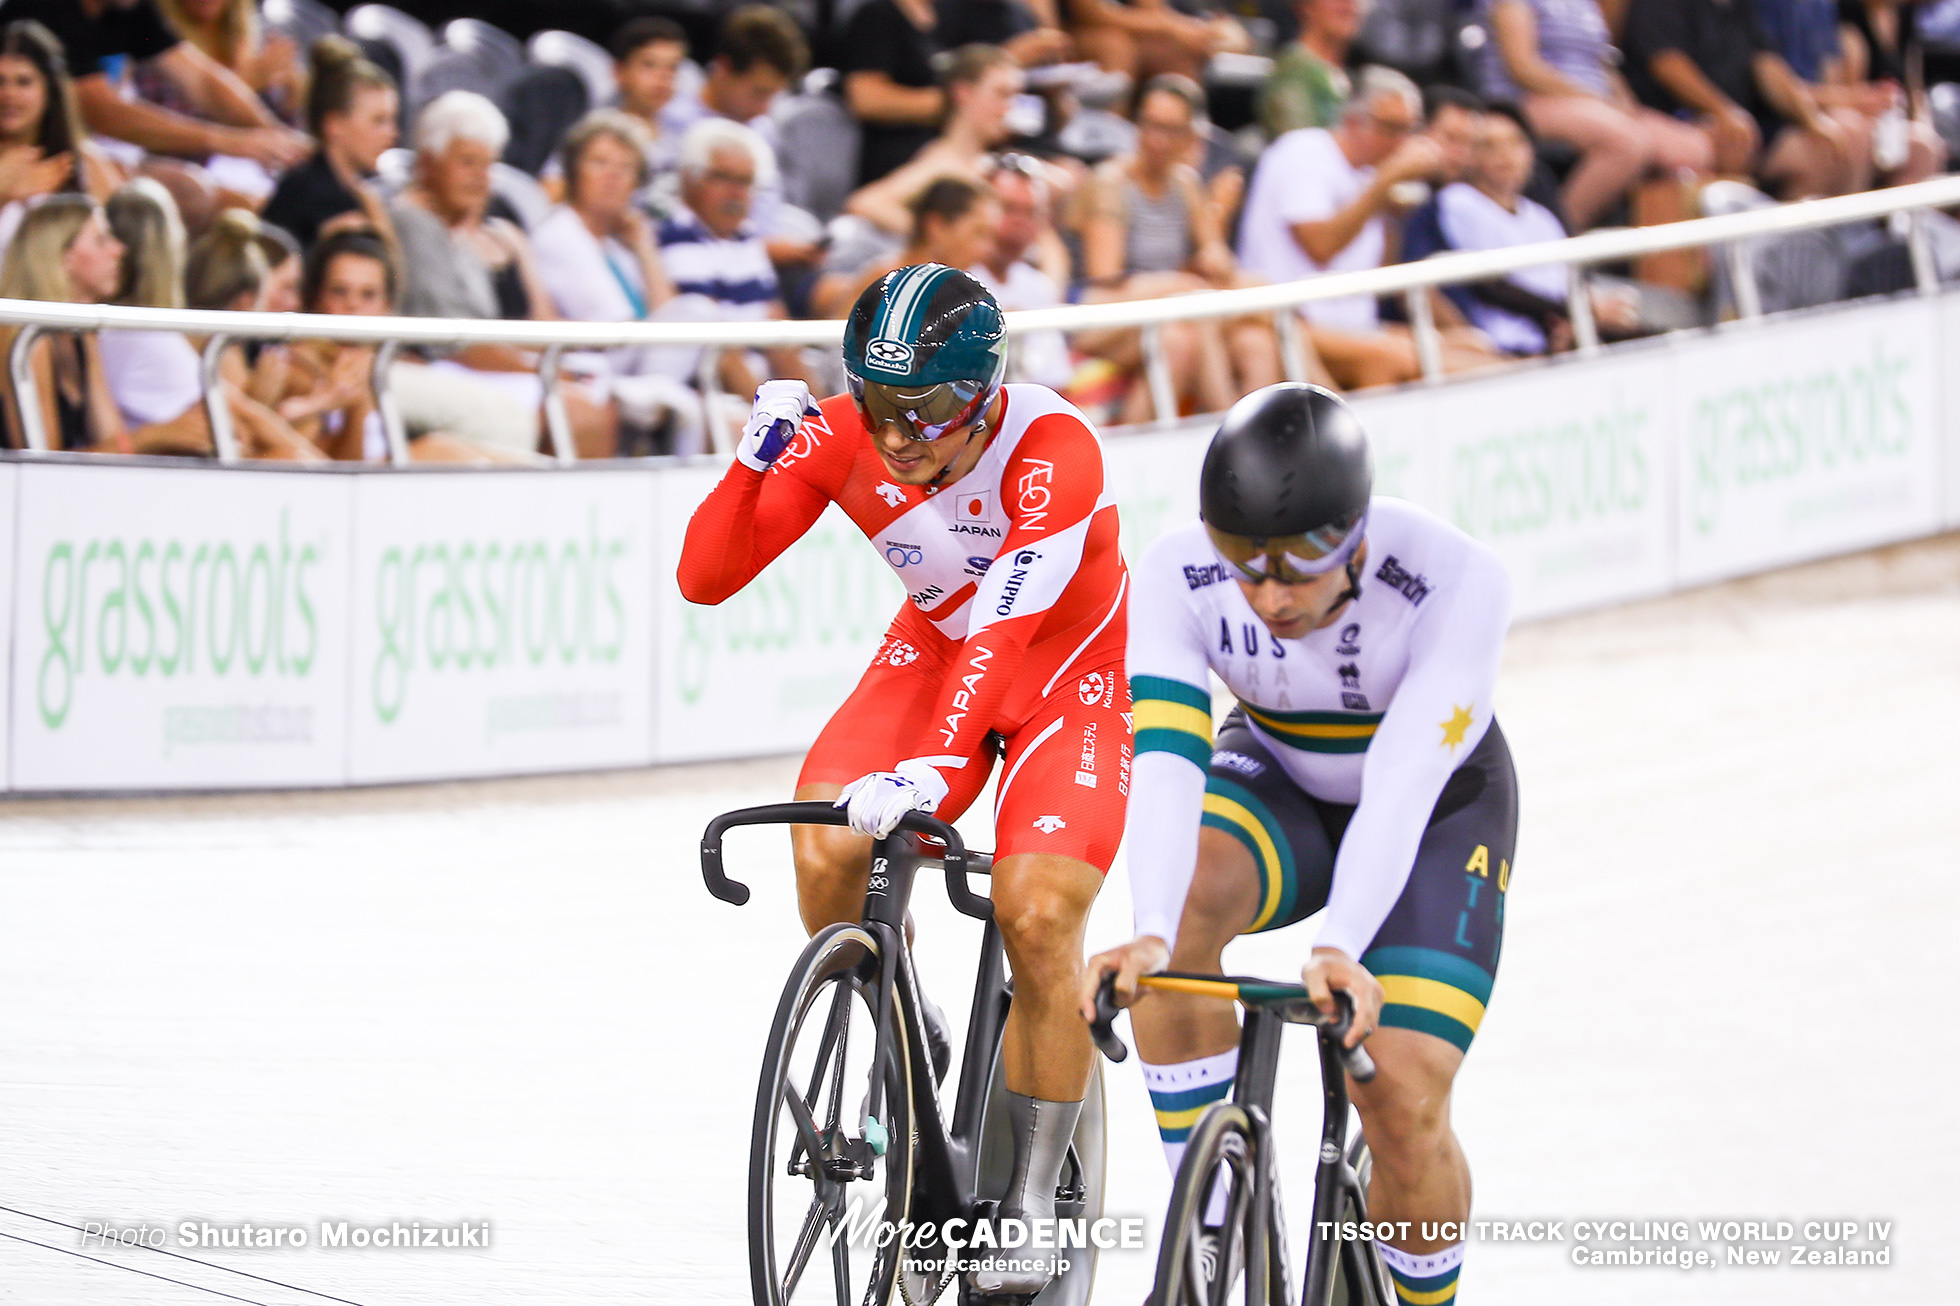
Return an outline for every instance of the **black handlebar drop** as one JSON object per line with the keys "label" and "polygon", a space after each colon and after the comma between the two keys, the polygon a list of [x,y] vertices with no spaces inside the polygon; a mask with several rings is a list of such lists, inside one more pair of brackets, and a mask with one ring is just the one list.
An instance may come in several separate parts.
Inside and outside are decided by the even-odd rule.
{"label": "black handlebar drop", "polygon": [[1091,1023],[1091,1034],[1097,1046],[1110,1061],[1120,1063],[1127,1059],[1129,1050],[1113,1028],[1113,1021],[1119,1010],[1115,997],[1116,976],[1112,973],[1104,976],[1096,991],[1095,1018]]}
{"label": "black handlebar drop", "polygon": [[[724,813],[711,820],[703,834],[700,849],[703,877],[707,888],[715,897],[740,907],[751,898],[748,886],[725,875],[722,853],[723,835],[733,827],[768,824],[848,825],[847,812],[823,800],[764,805]],[[906,813],[897,829],[927,836],[944,845],[940,857],[945,869],[949,894],[960,911],[984,918],[991,914],[991,903],[968,890],[965,878],[968,866],[967,852],[959,833],[951,825],[920,812]]]}
{"label": "black handlebar drop", "polygon": [[1376,1077],[1376,1067],[1362,1043],[1350,1048],[1343,1046],[1343,1040],[1351,1027],[1355,1011],[1353,997],[1346,990],[1334,989],[1333,994],[1338,1010],[1337,1015],[1321,1024],[1323,1036],[1330,1040],[1346,1070],[1357,1081],[1363,1083],[1371,1082]]}

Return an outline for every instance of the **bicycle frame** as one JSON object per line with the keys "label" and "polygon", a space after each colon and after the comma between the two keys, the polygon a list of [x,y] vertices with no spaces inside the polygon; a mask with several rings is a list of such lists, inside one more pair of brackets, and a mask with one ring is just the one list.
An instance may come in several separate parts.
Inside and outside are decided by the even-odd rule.
{"label": "bicycle frame", "polygon": [[[1367,1221],[1366,1194],[1348,1157],[1349,1096],[1345,1085],[1350,1068],[1364,1081],[1374,1078],[1374,1065],[1361,1048],[1342,1048],[1352,1010],[1346,995],[1336,993],[1344,1013],[1331,1023],[1304,999],[1248,1000],[1241,986],[1273,989],[1268,982],[1171,973],[1144,977],[1143,982],[1240,1001],[1245,1009],[1231,1104],[1242,1110],[1249,1124],[1255,1161],[1251,1214],[1252,1237],[1244,1255],[1249,1300],[1285,1306],[1285,1234],[1277,1213],[1278,1173],[1270,1125],[1284,1025],[1298,1023],[1314,1026],[1323,1088],[1323,1118],[1301,1299],[1302,1306],[1323,1306],[1330,1298],[1337,1255],[1350,1286],[1350,1306],[1358,1292],[1362,1306],[1396,1306],[1392,1290],[1376,1275],[1364,1241],[1335,1239],[1323,1230],[1341,1219],[1343,1202],[1352,1202],[1356,1221]],[[1112,977],[1104,977],[1093,1033],[1105,1054],[1120,1062],[1128,1053],[1108,1025],[1115,1014]],[[1271,1282],[1277,1252],[1280,1283]]]}
{"label": "bicycle frame", "polygon": [[[1006,977],[1004,948],[989,900],[970,891],[965,876],[991,871],[991,854],[968,854],[956,831],[943,823],[917,813],[906,816],[898,831],[874,843],[865,903],[859,923],[879,944],[874,973],[863,976],[873,988],[877,1035],[874,1064],[884,1064],[892,1055],[889,1017],[895,992],[904,992],[903,1015],[914,1084],[937,1085],[924,1033],[919,983],[904,933],[906,911],[919,869],[933,862],[943,863],[948,893],[958,911],[984,921],[977,974],[950,1128],[941,1109],[913,1112],[918,1142],[911,1217],[920,1222],[972,1217],[977,1190],[977,1174],[984,1108],[1011,996]],[[846,825],[844,812],[822,801],[767,805],[726,813],[709,824],[701,845],[704,879],[714,896],[739,906],[749,899],[748,887],[724,876],[720,840],[729,827],[760,824]],[[877,1116],[882,1106],[883,1077],[875,1077],[866,1112]],[[937,838],[944,848],[932,848],[918,836]]]}

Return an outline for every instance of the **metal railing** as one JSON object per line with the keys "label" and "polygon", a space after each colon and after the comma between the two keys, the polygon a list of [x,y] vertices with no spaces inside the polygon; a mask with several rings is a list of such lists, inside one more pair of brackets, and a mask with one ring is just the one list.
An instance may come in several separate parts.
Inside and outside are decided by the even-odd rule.
{"label": "metal railing", "polygon": [[[1441,352],[1426,293],[1432,288],[1480,281],[1551,263],[1567,265],[1568,307],[1578,353],[1593,354],[1601,347],[1582,270],[1587,266],[1687,248],[1725,245],[1740,318],[1762,315],[1747,242],[1753,239],[1908,214],[1911,264],[1919,293],[1937,292],[1938,274],[1919,214],[1926,209],[1960,206],[1960,175],[1905,186],[1643,228],[1602,230],[1562,240],[1487,251],[1449,253],[1416,262],[1272,285],[1142,300],[1009,312],[1009,336],[1032,332],[1140,328],[1150,390],[1159,421],[1176,418],[1175,396],[1160,338],[1164,324],[1201,318],[1274,316],[1288,377],[1307,379],[1306,351],[1297,311],[1302,305],[1345,297],[1402,294],[1406,299],[1426,382],[1441,380]],[[28,351],[44,331],[170,330],[203,337],[205,399],[220,462],[240,456],[216,371],[224,348],[236,339],[320,340],[378,344],[372,378],[391,462],[406,465],[409,445],[387,376],[401,346],[457,348],[480,343],[539,348],[546,425],[559,461],[576,461],[557,368],[564,351],[652,346],[700,346],[704,352],[697,373],[708,392],[707,415],[718,446],[728,445],[714,388],[717,361],[727,349],[839,345],[841,321],[618,323],[502,321],[151,309],[0,299],[0,326],[20,326],[8,362],[28,449],[43,452],[49,448]]]}

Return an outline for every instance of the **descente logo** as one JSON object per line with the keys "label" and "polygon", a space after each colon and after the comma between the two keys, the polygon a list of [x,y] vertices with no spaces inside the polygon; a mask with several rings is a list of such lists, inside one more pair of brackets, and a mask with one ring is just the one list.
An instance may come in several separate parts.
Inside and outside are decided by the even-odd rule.
{"label": "descente logo", "polygon": [[320,640],[312,591],[325,551],[324,542],[293,541],[284,511],[275,539],[98,538],[54,541],[42,565],[41,617],[47,641],[36,675],[36,704],[45,727],[59,730],[73,707],[78,683],[87,675],[173,678],[193,675],[306,678],[315,666]]}
{"label": "descente logo", "polygon": [[370,678],[374,711],[383,723],[395,721],[405,704],[412,672],[458,673],[518,666],[612,664],[620,659],[626,634],[626,602],[615,569],[630,547],[623,536],[601,534],[597,508],[593,508],[584,539],[451,540],[388,548],[380,557],[373,587],[379,643]]}

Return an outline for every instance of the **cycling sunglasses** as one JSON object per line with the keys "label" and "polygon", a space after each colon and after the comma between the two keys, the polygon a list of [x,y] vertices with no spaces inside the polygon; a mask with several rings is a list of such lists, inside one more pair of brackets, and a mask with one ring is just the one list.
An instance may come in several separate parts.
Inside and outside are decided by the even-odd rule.
{"label": "cycling sunglasses", "polygon": [[909,440],[930,443],[970,423],[982,410],[992,391],[983,381],[957,381],[919,386],[897,385],[868,381],[847,371],[848,386],[858,412],[868,428],[874,432],[895,424]]}
{"label": "cycling sunglasses", "polygon": [[1253,586],[1269,579],[1288,584],[1303,583],[1347,565],[1365,535],[1366,513],[1361,514],[1305,534],[1264,539],[1226,534],[1206,524],[1207,532],[1222,563],[1237,578]]}

